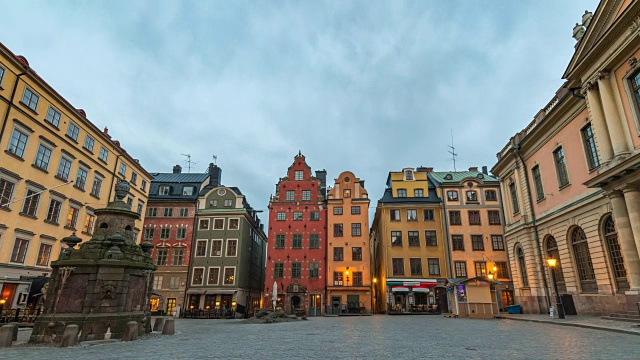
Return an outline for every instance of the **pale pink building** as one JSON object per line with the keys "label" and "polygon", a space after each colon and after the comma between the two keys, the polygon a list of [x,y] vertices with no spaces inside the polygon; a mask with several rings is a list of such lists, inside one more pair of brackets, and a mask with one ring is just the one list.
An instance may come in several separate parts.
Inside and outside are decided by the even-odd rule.
{"label": "pale pink building", "polygon": [[638,252],[640,248],[640,62],[639,21],[635,14],[640,13],[640,2],[603,0],[593,14],[585,13],[580,24],[575,26],[576,50],[563,76],[567,81],[527,127],[515,135],[498,154],[498,162],[491,171],[500,178],[505,218],[505,236],[514,283],[516,302],[522,304],[525,312],[547,312],[550,304],[556,305],[551,273],[545,261],[549,257],[559,260],[555,272],[559,293],[568,314],[574,309],[579,314],[607,314],[637,309],[640,286],[640,262]]}

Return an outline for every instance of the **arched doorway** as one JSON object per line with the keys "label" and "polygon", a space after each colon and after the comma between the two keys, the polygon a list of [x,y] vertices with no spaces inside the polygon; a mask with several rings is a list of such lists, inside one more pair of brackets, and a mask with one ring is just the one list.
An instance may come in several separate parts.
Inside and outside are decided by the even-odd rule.
{"label": "arched doorway", "polygon": [[553,258],[557,260],[556,267],[551,270],[555,273],[556,282],[558,289],[558,293],[566,293],[566,286],[561,264],[558,247],[556,240],[553,236],[547,236],[545,246],[547,257],[549,258]]}
{"label": "arched doorway", "polygon": [[603,223],[603,227],[602,231],[606,246],[613,275],[615,279],[617,291],[622,292],[630,288],[626,275],[626,272],[623,255],[621,250],[613,218],[609,214]]}
{"label": "arched doorway", "polygon": [[291,300],[292,314],[296,314],[297,310],[300,306],[301,302],[301,300],[300,296],[296,295],[295,295],[291,297]]}
{"label": "arched doorway", "polygon": [[581,287],[583,293],[597,293],[598,290],[590,252],[586,235],[583,229],[577,227],[571,231],[571,240],[578,277]]}

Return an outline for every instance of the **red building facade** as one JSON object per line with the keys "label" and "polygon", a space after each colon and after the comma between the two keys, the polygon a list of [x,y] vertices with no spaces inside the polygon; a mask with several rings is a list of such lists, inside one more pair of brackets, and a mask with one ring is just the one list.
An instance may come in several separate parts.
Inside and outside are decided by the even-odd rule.
{"label": "red building facade", "polygon": [[277,284],[276,307],[290,314],[306,314],[312,316],[324,314],[325,304],[326,274],[327,223],[326,202],[326,170],[317,171],[314,177],[303,155],[300,153],[295,156],[293,164],[288,168],[287,176],[280,179],[276,187],[276,194],[271,198],[269,206],[269,223],[267,259],[263,307],[268,308],[273,307],[274,283]]}

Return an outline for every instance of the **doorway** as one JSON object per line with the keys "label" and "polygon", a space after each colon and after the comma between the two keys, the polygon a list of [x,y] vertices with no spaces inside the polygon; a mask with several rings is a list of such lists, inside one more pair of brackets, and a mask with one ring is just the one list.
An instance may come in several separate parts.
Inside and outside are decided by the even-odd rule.
{"label": "doorway", "polygon": [[321,316],[321,295],[319,294],[311,294],[310,298],[309,299],[309,316]]}
{"label": "doorway", "polygon": [[291,297],[291,313],[296,315],[298,308],[300,308],[301,303],[301,299],[300,296],[296,295]]}
{"label": "doorway", "polygon": [[331,306],[332,314],[336,315],[340,313],[341,300],[341,296],[332,296],[331,299]]}
{"label": "doorway", "polygon": [[167,315],[171,316],[175,316],[174,312],[175,310],[176,303],[176,299],[174,298],[168,298],[167,303]]}
{"label": "doorway", "polygon": [[438,308],[441,313],[447,313],[449,312],[448,301],[446,290],[444,287],[436,287],[435,289],[434,287],[435,293],[435,297],[438,304]]}

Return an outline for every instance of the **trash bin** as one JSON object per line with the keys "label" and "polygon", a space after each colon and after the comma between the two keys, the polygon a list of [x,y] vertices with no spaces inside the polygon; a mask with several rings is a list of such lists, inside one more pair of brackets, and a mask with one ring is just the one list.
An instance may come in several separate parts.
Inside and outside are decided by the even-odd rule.
{"label": "trash bin", "polygon": [[522,309],[521,305],[517,304],[515,305],[511,305],[506,307],[508,314],[520,314],[522,313]]}

